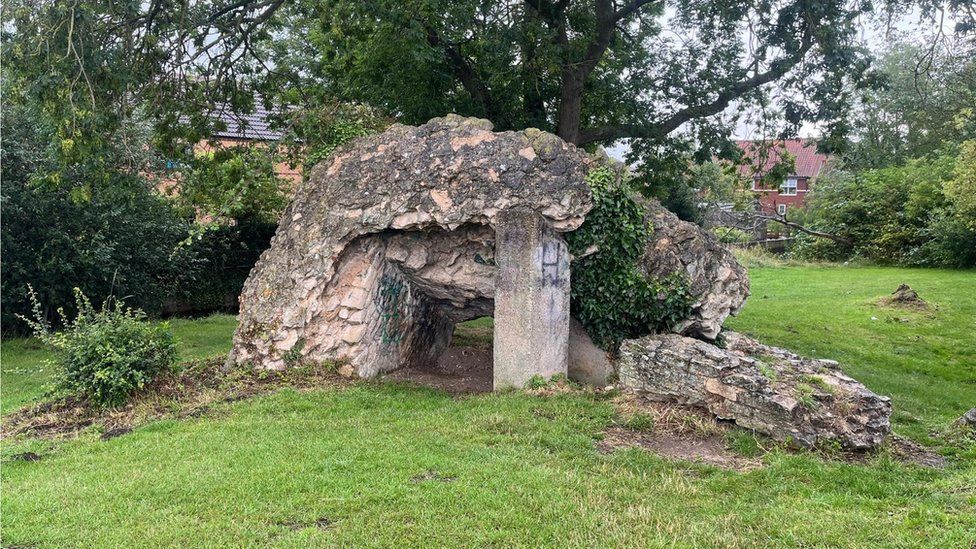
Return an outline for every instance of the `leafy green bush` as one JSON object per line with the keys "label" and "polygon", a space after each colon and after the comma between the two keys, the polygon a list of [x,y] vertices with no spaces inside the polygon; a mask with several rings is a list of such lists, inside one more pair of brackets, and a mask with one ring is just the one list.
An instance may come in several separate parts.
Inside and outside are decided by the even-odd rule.
{"label": "leafy green bush", "polygon": [[215,220],[249,218],[254,218],[276,223],[287,202],[286,191],[289,182],[276,174],[276,164],[281,160],[272,149],[260,146],[239,146],[221,147],[196,155],[181,172],[176,184],[168,188],[167,192],[188,216],[205,214]]}
{"label": "leafy green bush", "polygon": [[[77,287],[98,300],[110,295],[126,296],[127,302],[151,313],[157,312],[176,286],[185,284],[196,276],[193,250],[176,246],[189,235],[190,220],[182,217],[141,178],[113,173],[108,182],[74,186],[54,186],[6,177],[5,170],[1,199],[4,222],[0,226],[2,265],[2,319],[4,336],[24,328],[14,315],[30,315],[27,283],[33,285],[43,303],[65,307],[70,313],[74,304],[73,288]],[[58,320],[53,309],[48,309],[45,317],[52,322]]]}
{"label": "leafy green bush", "polygon": [[188,274],[170,294],[170,298],[164,309],[164,313],[208,313],[216,311],[236,312],[237,301],[247,277],[263,251],[267,249],[277,227],[276,223],[254,218],[242,218],[233,225],[215,225],[197,235],[185,250],[192,258],[192,264],[187,267]]}
{"label": "leafy green bush", "polygon": [[42,341],[51,346],[55,352],[55,362],[59,368],[58,387],[66,392],[83,396],[97,405],[110,407],[123,404],[129,395],[150,383],[157,375],[175,364],[177,352],[172,334],[165,325],[150,324],[141,310],[125,307],[121,300],[106,301],[98,311],[80,290],[75,289],[77,316],[72,320],[66,317],[62,309],[63,330],[52,332],[42,313],[40,304],[32,290],[30,294],[33,304],[34,320],[24,318]]}
{"label": "leafy green bush", "polygon": [[621,340],[668,328],[690,313],[691,300],[686,281],[678,275],[659,280],[648,277],[639,269],[638,264],[653,230],[645,208],[619,172],[603,165],[590,171],[586,179],[593,192],[594,206],[579,229],[567,235],[568,248],[575,258],[572,269],[571,310],[595,342],[606,350],[615,351]]}
{"label": "leafy green bush", "polygon": [[960,197],[968,194],[955,191],[969,178],[965,147],[958,157],[950,152],[934,158],[912,160],[901,166],[870,170],[858,173],[836,172],[819,179],[809,206],[796,220],[810,228],[843,237],[852,242],[854,246],[847,246],[828,240],[799,235],[792,254],[802,258],[838,261],[860,258],[876,263],[912,266],[949,267],[976,267],[976,220]]}

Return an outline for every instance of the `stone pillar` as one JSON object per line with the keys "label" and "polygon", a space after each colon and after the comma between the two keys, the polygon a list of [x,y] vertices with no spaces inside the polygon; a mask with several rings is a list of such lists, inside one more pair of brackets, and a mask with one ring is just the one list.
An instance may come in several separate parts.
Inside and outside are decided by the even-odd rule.
{"label": "stone pillar", "polygon": [[498,269],[494,302],[494,351],[493,384],[495,390],[507,387],[524,387],[533,376],[538,375],[548,380],[554,375],[567,373],[568,356],[570,289],[569,254],[563,237],[551,228],[541,216],[532,211],[509,211],[499,214],[496,227],[496,248],[495,259]]}

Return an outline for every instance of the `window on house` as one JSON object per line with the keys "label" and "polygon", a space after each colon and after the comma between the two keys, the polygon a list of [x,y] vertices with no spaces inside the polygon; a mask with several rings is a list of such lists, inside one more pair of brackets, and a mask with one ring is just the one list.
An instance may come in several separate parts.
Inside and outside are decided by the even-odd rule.
{"label": "window on house", "polygon": [[793,196],[797,195],[797,188],[798,180],[795,178],[787,178],[780,190],[780,194],[789,196]]}
{"label": "window on house", "polygon": [[777,213],[782,216],[786,216],[785,215],[787,211],[787,205],[785,204],[778,204],[777,207]]}

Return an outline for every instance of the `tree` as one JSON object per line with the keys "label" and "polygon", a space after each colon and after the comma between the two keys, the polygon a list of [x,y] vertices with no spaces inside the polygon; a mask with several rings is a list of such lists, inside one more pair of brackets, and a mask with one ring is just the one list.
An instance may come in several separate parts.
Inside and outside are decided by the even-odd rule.
{"label": "tree", "polygon": [[879,65],[881,87],[860,91],[853,114],[854,142],[845,156],[847,168],[856,170],[900,165],[911,158],[939,155],[944,147],[957,145],[967,139],[976,139],[976,43],[955,40],[946,44],[923,47],[907,43],[895,43],[883,53]]}
{"label": "tree", "polygon": [[799,245],[795,252],[802,256],[835,261],[858,257],[882,264],[967,268],[976,266],[976,222],[964,203],[953,200],[952,189],[956,181],[967,176],[973,160],[964,152],[957,156],[945,153],[931,158],[913,159],[901,165],[853,173],[838,170],[820,178],[807,211],[802,214],[805,225],[815,231],[834,235],[842,239],[810,239],[800,235]]}
{"label": "tree", "polygon": [[[554,131],[568,141],[585,146],[630,138],[635,154],[647,159],[664,153],[696,151],[701,161],[717,152],[727,157],[737,154],[726,139],[736,118],[721,115],[730,106],[758,105],[785,118],[787,132],[805,122],[818,122],[839,135],[849,129],[844,118],[856,87],[870,83],[870,54],[855,39],[859,18],[872,15],[872,3],[859,1],[754,1],[698,0],[670,3],[663,0],[510,0],[506,1],[386,0],[363,2],[344,0],[306,0],[286,9],[282,34],[263,45],[281,77],[304,89],[317,89],[344,99],[363,101],[397,115],[405,123],[418,123],[450,111],[489,118],[499,130],[533,126]],[[769,86],[775,82],[779,89],[774,95]]]}

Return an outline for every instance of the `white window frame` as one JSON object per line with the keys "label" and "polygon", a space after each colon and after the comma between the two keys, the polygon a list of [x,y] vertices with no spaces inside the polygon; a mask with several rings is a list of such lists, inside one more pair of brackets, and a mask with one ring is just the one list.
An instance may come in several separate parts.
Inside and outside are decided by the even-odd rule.
{"label": "white window frame", "polygon": [[785,180],[783,186],[781,186],[779,194],[786,196],[796,196],[798,193],[798,178],[789,177]]}
{"label": "white window frame", "polygon": [[785,216],[787,211],[787,205],[785,204],[778,204],[777,207],[777,214],[781,216]]}

